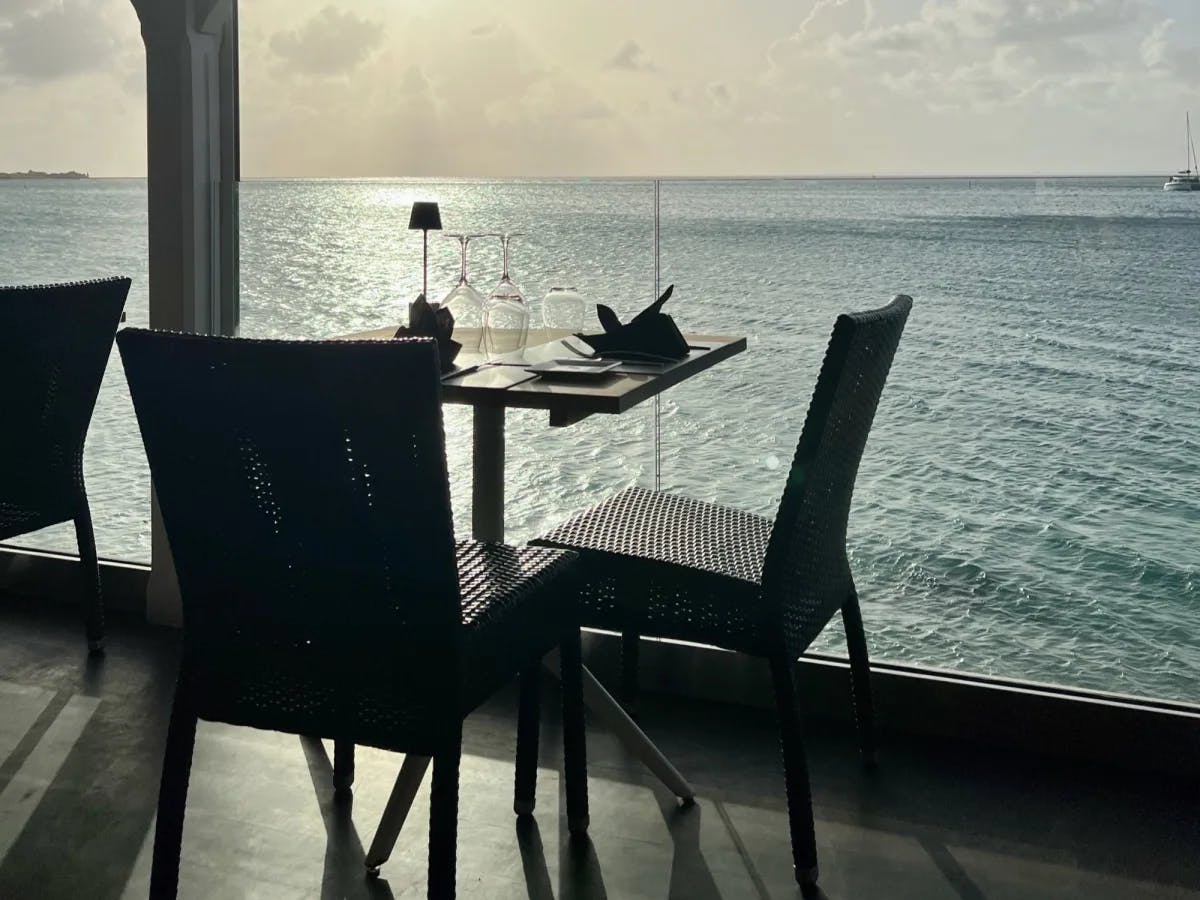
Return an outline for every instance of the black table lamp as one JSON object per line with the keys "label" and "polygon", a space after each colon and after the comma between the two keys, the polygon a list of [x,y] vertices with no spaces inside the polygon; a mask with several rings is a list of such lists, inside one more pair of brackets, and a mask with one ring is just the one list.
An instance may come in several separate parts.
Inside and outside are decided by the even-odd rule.
{"label": "black table lamp", "polygon": [[428,230],[441,230],[442,226],[438,204],[434,201],[415,201],[412,206],[408,230],[423,230],[423,292],[428,302],[427,285],[427,264]]}

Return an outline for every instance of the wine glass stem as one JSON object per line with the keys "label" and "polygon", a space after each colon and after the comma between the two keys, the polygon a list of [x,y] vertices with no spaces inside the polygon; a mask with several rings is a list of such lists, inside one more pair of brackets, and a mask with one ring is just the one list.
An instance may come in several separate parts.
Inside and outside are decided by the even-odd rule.
{"label": "wine glass stem", "polygon": [[503,257],[503,261],[502,280],[507,281],[509,280],[509,237],[507,236],[502,237]]}
{"label": "wine glass stem", "polygon": [[460,284],[467,284],[467,250],[470,239],[464,236],[460,238],[461,250],[461,269]]}

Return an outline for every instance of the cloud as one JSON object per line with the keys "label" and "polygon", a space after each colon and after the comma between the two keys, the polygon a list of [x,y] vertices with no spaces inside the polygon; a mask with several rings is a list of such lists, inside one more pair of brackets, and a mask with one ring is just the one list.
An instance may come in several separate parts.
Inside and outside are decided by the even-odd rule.
{"label": "cloud", "polygon": [[123,45],[107,12],[111,4],[103,0],[68,0],[48,5],[30,0],[15,0],[15,7],[6,0],[4,12],[0,13],[0,74],[19,81],[44,82],[105,69],[120,54]]}
{"label": "cloud", "polygon": [[1194,88],[1200,86],[1200,48],[1194,44],[1184,44],[1174,36],[1176,31],[1176,21],[1169,18],[1156,23],[1142,41],[1139,50],[1142,62],[1153,73],[1176,79]]}
{"label": "cloud", "polygon": [[769,46],[764,82],[802,90],[817,74],[857,84],[866,91],[876,85],[934,110],[969,109],[978,111],[1030,102],[1097,103],[1111,98],[1147,76],[1147,67],[1160,66],[1179,78],[1190,67],[1190,57],[1166,39],[1169,27],[1157,22],[1149,0],[927,0],[909,19],[877,25],[870,0],[818,0],[795,33]]}
{"label": "cloud", "polygon": [[611,58],[606,61],[604,68],[636,72],[653,72],[658,70],[658,66],[647,56],[638,43],[631,39],[626,41]]}
{"label": "cloud", "polygon": [[732,97],[730,89],[725,83],[717,82],[709,85],[707,89],[708,96],[714,105],[721,107],[727,107],[732,101]]}
{"label": "cloud", "polygon": [[331,6],[327,6],[295,30],[278,32],[271,37],[269,46],[279,59],[286,63],[291,71],[309,75],[340,75],[350,72],[368,59],[381,44],[383,35],[382,23],[361,18],[352,12],[340,12]]}
{"label": "cloud", "polygon": [[1166,64],[1169,56],[1168,35],[1174,24],[1174,19],[1166,19],[1156,24],[1141,42],[1139,50],[1143,62],[1149,69]]}
{"label": "cloud", "polygon": [[[643,147],[623,98],[606,96],[592,83],[602,77],[595,67],[584,70],[562,65],[562,53],[547,42],[503,21],[472,35],[470,27],[447,30],[439,17],[390,18],[387,43],[343,78],[297,78],[291,69],[252,53],[243,42],[243,166],[246,173],[278,175],[474,176],[549,175],[626,170],[635,166]],[[469,21],[489,23],[486,9]]]}

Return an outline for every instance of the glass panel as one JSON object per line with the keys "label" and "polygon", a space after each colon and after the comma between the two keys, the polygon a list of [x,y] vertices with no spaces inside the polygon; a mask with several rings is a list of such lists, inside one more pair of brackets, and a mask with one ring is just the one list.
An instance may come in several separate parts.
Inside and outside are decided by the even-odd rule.
{"label": "glass panel", "polygon": [[[121,275],[131,276],[133,282],[126,307],[128,325],[148,325],[147,205],[145,179],[91,179],[83,180],[0,180],[0,284],[48,283]],[[149,563],[150,556],[149,507],[150,477],[120,361],[114,346],[99,394],[85,448],[84,471],[99,556]],[[77,554],[73,526],[65,523],[7,541],[12,545]]]}
{"label": "glass panel", "polygon": [[[1193,263],[1197,207],[1162,203],[1161,178],[1061,180],[783,180],[665,183],[662,196],[663,283],[677,283],[673,311],[683,328],[749,334],[751,348],[740,359],[664,394],[664,487],[772,515],[779,498],[835,315],[881,305],[897,292],[913,294],[915,303],[858,477],[849,541],[874,657],[1133,694],[1193,701],[1200,672],[1200,613],[1195,536],[1200,519],[1200,323],[1200,270]],[[836,620],[813,649],[844,653],[842,630]]]}
{"label": "glass panel", "polygon": [[[510,271],[532,310],[531,340],[541,341],[542,299],[553,286],[575,287],[588,304],[586,331],[599,330],[592,309],[602,301],[627,318],[652,299],[653,188],[651,182],[595,181],[506,182],[460,181],[247,181],[241,187],[241,334],[254,337],[324,338],[397,325],[406,320],[407,305],[422,289],[422,233],[406,228],[414,199],[438,200],[444,232],[429,232],[429,295],[435,302],[448,294],[461,278],[461,250],[451,233],[520,232],[512,241]],[[653,465],[649,406],[622,417],[596,416],[569,428],[550,429],[545,412],[510,410],[507,415],[507,539],[519,542],[542,532],[565,516],[624,486],[646,478]],[[453,501],[459,534],[470,534],[471,414],[468,408],[449,406],[445,413]],[[486,297],[501,279],[501,240],[492,236],[473,239],[468,250],[468,278]]]}

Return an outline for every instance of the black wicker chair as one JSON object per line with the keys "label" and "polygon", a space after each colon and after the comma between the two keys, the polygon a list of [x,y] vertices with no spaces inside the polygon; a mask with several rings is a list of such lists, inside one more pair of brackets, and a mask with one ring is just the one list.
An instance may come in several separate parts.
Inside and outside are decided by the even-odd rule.
{"label": "black wicker chair", "polygon": [[623,680],[628,691],[636,683],[636,648],[639,634],[720,646],[770,660],[780,727],[795,871],[801,886],[817,881],[817,861],[810,792],[792,665],[840,608],[847,637],[857,721],[863,757],[871,764],[874,754],[868,658],[857,596],[846,553],[845,535],[855,477],[884,384],[911,307],[911,298],[901,295],[882,309],[838,316],[775,520],[670,494],[631,488],[584,512],[532,544],[580,551],[577,576],[582,624],[623,633]]}
{"label": "black wicker chair", "polygon": [[[335,772],[348,773],[355,743],[433,758],[428,896],[453,897],[462,723],[465,716],[519,671],[537,673],[537,661],[558,644],[562,648],[567,813],[574,832],[587,828],[587,798],[577,615],[547,587],[574,561],[571,552],[454,541],[446,464],[436,344],[431,340],[296,342],[241,340],[125,329],[118,340],[174,559],[184,608],[183,652],[162,773],[151,888],[152,897],[175,896],[190,762],[198,718],[335,740]],[[518,747],[518,804],[536,777],[537,733],[532,729],[533,745]]]}
{"label": "black wicker chair", "polygon": [[63,522],[73,521],[79,549],[88,647],[94,653],[103,652],[104,612],[94,534],[83,476],[84,441],[131,281],[126,277],[68,284],[0,288],[0,383],[5,386],[0,443],[0,541]]}

